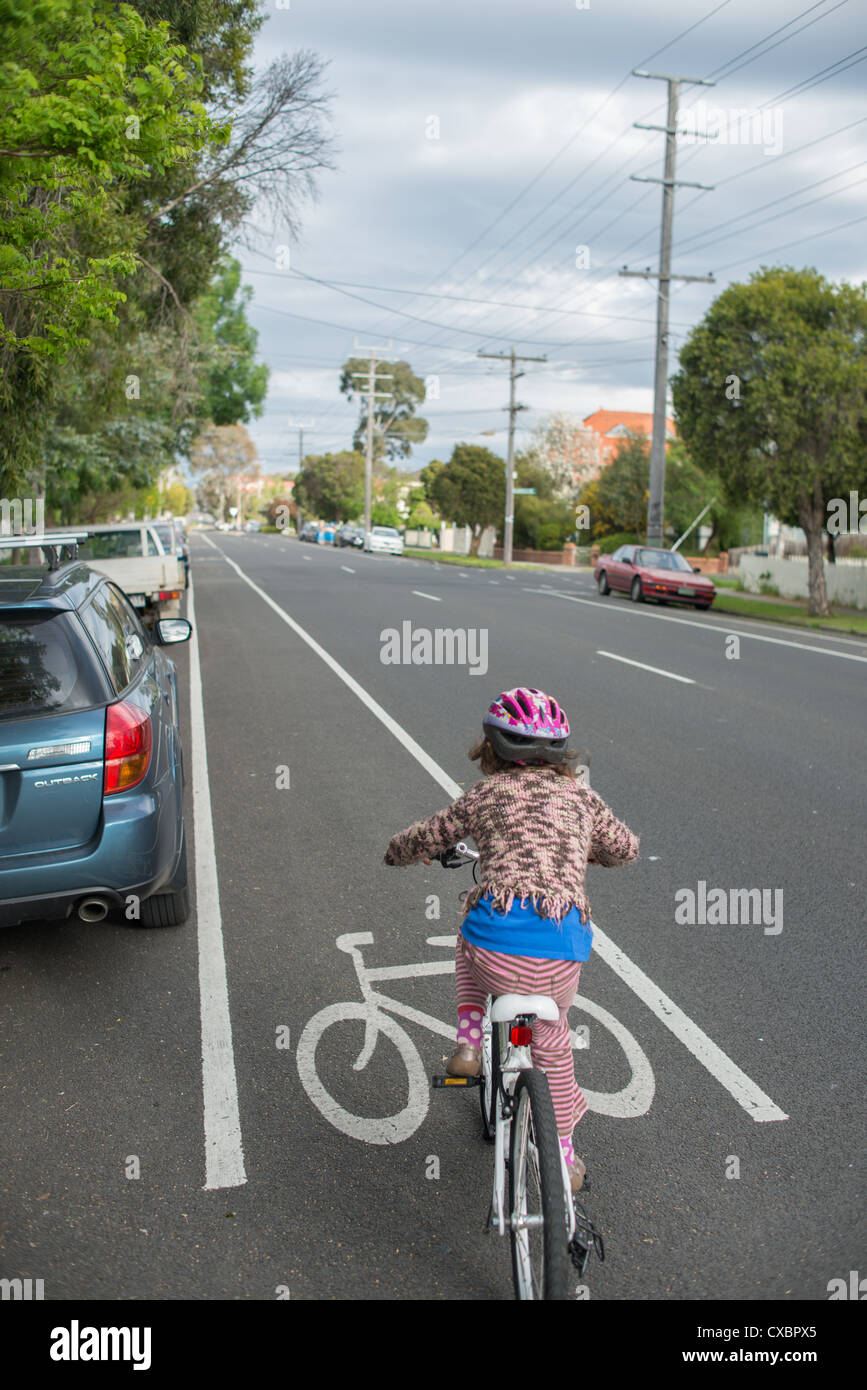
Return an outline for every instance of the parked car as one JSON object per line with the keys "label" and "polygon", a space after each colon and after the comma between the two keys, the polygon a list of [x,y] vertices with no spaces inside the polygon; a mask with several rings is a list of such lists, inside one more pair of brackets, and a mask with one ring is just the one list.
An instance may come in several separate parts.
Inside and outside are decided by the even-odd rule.
{"label": "parked car", "polygon": [[306,542],[315,542],[320,525],[316,522],[308,522],[303,524],[299,537],[300,540]]}
{"label": "parked car", "polygon": [[191,625],[184,618],[158,619],[149,635],[134,608],[116,583],[74,558],[57,564],[62,545],[0,539],[0,865],[0,925],[74,916],[92,923],[115,911],[121,920],[149,927],[180,925],[189,915],[183,805],[183,765],[176,670],[161,647],[190,639]]}
{"label": "parked car", "polygon": [[371,531],[369,542],[366,548],[369,552],[382,552],[403,555],[403,539],[400,534],[395,528],[383,526],[374,526]]}
{"label": "parked car", "polygon": [[363,528],[355,525],[345,525],[340,527],[335,537],[335,545],[341,548],[348,546],[359,548],[363,548],[364,544],[364,532]]}
{"label": "parked car", "polygon": [[315,539],[318,544],[333,544],[334,542],[336,527],[331,523],[323,523],[318,527]]}
{"label": "parked car", "polygon": [[605,595],[612,591],[627,592],[635,603],[653,599],[663,604],[670,602],[691,605],[698,609],[708,609],[717,595],[713,582],[691,566],[679,552],[628,544],[619,548],[611,555],[600,555],[593,570],[600,594]]}
{"label": "parked car", "polygon": [[[150,625],[157,617],[178,617],[184,584],[183,565],[174,548],[164,546],[153,522],[136,521],[111,524],[83,525],[75,528],[77,533],[86,533],[78,543],[78,558],[119,585],[135,607],[141,611],[145,624]],[[44,537],[50,541],[55,532],[47,530]]]}
{"label": "parked car", "polygon": [[249,519],[244,525],[244,531],[250,533],[258,533],[262,528],[262,522],[254,519]]}
{"label": "parked car", "polygon": [[186,536],[178,522],[174,519],[167,522],[154,522],[153,527],[159,538],[167,554],[175,554],[181,563],[184,579],[184,587],[189,588],[190,558],[189,545]]}

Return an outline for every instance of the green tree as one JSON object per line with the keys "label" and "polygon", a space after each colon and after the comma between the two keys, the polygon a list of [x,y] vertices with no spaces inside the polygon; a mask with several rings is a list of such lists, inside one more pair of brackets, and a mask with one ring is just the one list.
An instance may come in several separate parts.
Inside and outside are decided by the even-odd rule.
{"label": "green tree", "polygon": [[371,525],[384,526],[399,528],[403,526],[403,519],[396,506],[386,501],[378,501],[371,504]]}
{"label": "green tree", "polygon": [[830,501],[867,486],[867,286],[832,285],[814,269],[762,268],[745,284],[732,284],[716,299],[701,324],[691,332],[680,355],[680,369],[671,382],[678,428],[696,463],[717,472],[731,497],[767,507],[784,523],[801,526],[807,539],[810,614],[828,613],[822,549]]}
{"label": "green tree", "polygon": [[434,529],[437,523],[437,518],[429,503],[421,500],[414,505],[407,521],[407,527],[414,530],[429,529]]}
{"label": "green tree", "polygon": [[254,361],[258,334],[246,319],[246,307],[252,295],[252,287],[241,285],[241,266],[237,260],[225,257],[217,268],[211,287],[196,303],[192,316],[198,339],[199,352],[206,360],[204,389],[199,414],[217,424],[248,423],[252,415],[259,417],[267,391],[268,367]]}
{"label": "green tree", "polygon": [[455,446],[450,461],[436,472],[431,483],[431,498],[441,515],[460,526],[467,525],[473,527],[472,554],[477,553],[482,531],[487,526],[502,526],[505,504],[505,461],[484,447],[462,443]]}
{"label": "green tree", "polygon": [[122,189],[148,180],[177,165],[194,161],[207,144],[228,140],[229,126],[216,123],[202,106],[202,79],[194,59],[171,39],[166,25],[150,27],[131,7],[104,0],[0,0],[5,51],[0,77],[0,352],[2,363],[0,461],[6,480],[19,481],[39,450],[39,409],[50,392],[54,367],[85,341],[92,322],[113,321],[124,294],[123,280],[135,271],[142,226],[122,213]]}
{"label": "green tree", "polygon": [[580,494],[580,502],[589,507],[591,535],[595,541],[609,533],[626,532],[641,536],[645,533],[650,459],[650,441],[644,433],[624,437],[611,463],[605,466],[597,479],[583,487]]}
{"label": "green tree", "polygon": [[[415,415],[415,408],[425,399],[425,385],[422,379],[414,375],[408,362],[399,361],[377,366],[376,391],[382,393],[374,407],[373,424],[374,429],[373,452],[374,461],[380,463],[386,456],[390,459],[410,457],[413,445],[421,442],[427,437],[428,421]],[[360,401],[360,418],[353,440],[354,448],[363,453],[366,447],[369,358],[350,358],[342,367],[339,390],[350,400],[358,397]]]}
{"label": "green tree", "polygon": [[337,454],[306,455],[303,468],[296,475],[293,496],[305,515],[331,521],[344,521],[360,514],[364,506],[364,459],[361,454],[351,451],[343,451]]}

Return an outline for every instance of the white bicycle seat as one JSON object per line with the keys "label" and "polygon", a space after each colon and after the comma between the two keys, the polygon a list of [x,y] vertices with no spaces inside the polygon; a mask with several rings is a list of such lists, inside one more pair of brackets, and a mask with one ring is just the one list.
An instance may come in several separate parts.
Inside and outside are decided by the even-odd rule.
{"label": "white bicycle seat", "polygon": [[547,996],[533,994],[529,995],[509,993],[497,997],[492,1004],[491,1013],[492,1022],[509,1022],[518,1016],[531,1014],[543,1020],[554,1022],[558,1021],[560,1016],[559,1008],[553,999]]}

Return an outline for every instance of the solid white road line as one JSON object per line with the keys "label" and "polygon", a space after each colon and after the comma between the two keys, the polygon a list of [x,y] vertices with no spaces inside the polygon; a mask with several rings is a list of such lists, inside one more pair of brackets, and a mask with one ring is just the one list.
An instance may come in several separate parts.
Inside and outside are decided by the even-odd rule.
{"label": "solid white road line", "polygon": [[725,1088],[756,1122],[785,1120],[789,1117],[666,995],[656,986],[644,972],[627,957],[594,921],[593,948],[700,1062]]}
{"label": "solid white road line", "polygon": [[653,673],[684,683],[693,684],[697,683],[692,679],[684,677],[668,671],[609,652],[597,649],[598,654],[641,669]]}
{"label": "solid white road line", "polygon": [[196,631],[193,579],[191,574],[188,592],[188,616],[193,628],[190,650],[190,701],[192,788],[194,819],[195,861],[206,1172],[205,1189],[222,1189],[246,1183],[229,1004],[209,783],[199,649]]}
{"label": "solid white road line", "polygon": [[431,595],[422,591],[412,591],[412,593],[418,596],[428,599],[432,601],[441,601],[440,597]]}
{"label": "solid white road line", "polygon": [[[593,922],[600,944],[600,953],[615,972],[674,1034],[707,1070],[756,1121],[788,1119],[783,1111],[724,1054],[701,1029],[684,1014],[649,979]],[[464,791],[346,670],[230,558],[220,552],[242,580],[310,647],[446,792],[453,800]]]}
{"label": "solid white road line", "polygon": [[[616,613],[643,617],[666,622],[696,627],[705,632],[720,633],[745,637],[754,640],[859,662],[867,664],[867,656],[812,645],[807,643],[772,637],[765,634],[719,625],[650,612],[647,608],[639,605],[623,606],[615,602],[604,607],[605,613]],[[554,590],[545,589],[524,588],[524,592],[540,594],[594,607],[598,610],[602,607],[598,599],[583,599]],[[831,633],[828,640],[849,641],[844,638],[837,638]]]}

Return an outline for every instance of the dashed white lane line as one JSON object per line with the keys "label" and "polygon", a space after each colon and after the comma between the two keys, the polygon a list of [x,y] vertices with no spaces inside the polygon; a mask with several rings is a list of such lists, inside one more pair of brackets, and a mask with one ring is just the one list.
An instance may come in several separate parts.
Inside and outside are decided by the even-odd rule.
{"label": "dashed white lane line", "polygon": [[346,572],[351,574],[355,574],[356,572],[355,570],[345,565],[341,565],[341,569]]}
{"label": "dashed white lane line", "polygon": [[597,649],[597,654],[641,669],[656,674],[684,683],[695,684],[695,680],[638,661],[626,658],[610,652]]}
{"label": "dashed white lane line", "polygon": [[418,596],[428,599],[432,601],[441,601],[440,597],[431,595],[422,591],[415,591],[415,590],[411,592]]}
{"label": "dashed white lane line", "polygon": [[[614,971],[755,1121],[785,1120],[789,1117],[686,1015],[634,964],[595,923],[594,946]],[[242,580],[308,645],[445,791],[454,800],[464,791],[382,706],[311,636],[231,559],[220,552]]]}
{"label": "dashed white lane line", "polygon": [[206,1174],[205,1189],[222,1189],[246,1183],[230,1013],[209,783],[199,649],[196,631],[193,581],[191,576],[188,591],[188,616],[193,628],[190,650],[190,700],[192,791],[194,824],[196,891]]}
{"label": "dashed white lane line", "polygon": [[[867,655],[844,652],[807,643],[773,637],[766,634],[651,612],[644,606],[622,606],[616,603],[604,606],[605,613],[616,613],[642,617],[660,621],[696,627],[705,632],[728,635],[735,635],[770,644],[783,646],[867,664]],[[598,610],[603,607],[597,599],[583,599],[554,590],[524,587],[523,591],[591,606]],[[828,640],[849,641],[830,634]]]}

